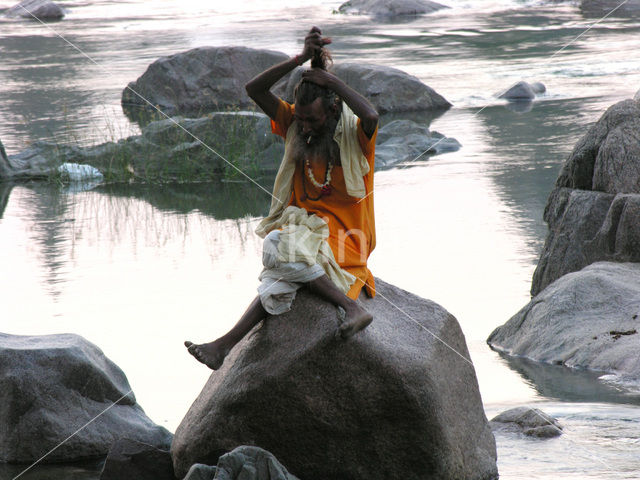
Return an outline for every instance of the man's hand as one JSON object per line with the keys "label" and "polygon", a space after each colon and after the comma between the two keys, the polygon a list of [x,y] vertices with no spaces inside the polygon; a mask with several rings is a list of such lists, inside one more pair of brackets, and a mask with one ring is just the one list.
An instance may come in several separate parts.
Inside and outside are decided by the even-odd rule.
{"label": "man's hand", "polygon": [[305,39],[303,51],[300,57],[301,63],[303,63],[310,59],[326,45],[331,43],[331,39],[326,37],[322,37],[322,33],[320,29],[314,26],[310,30]]}
{"label": "man's hand", "polygon": [[309,81],[319,86],[334,90],[334,86],[336,85],[336,81],[340,81],[336,76],[330,73],[325,70],[318,68],[313,68],[302,72],[302,80]]}

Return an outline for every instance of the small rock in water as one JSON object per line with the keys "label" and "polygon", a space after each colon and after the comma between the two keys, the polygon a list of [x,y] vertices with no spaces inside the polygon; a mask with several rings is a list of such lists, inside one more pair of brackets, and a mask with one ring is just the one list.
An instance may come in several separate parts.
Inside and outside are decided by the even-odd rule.
{"label": "small rock in water", "polygon": [[444,5],[428,0],[351,0],[342,4],[338,9],[338,13],[365,15],[372,15],[378,17],[415,16],[430,13],[445,8],[449,8]]}
{"label": "small rock in water", "polygon": [[490,423],[492,430],[517,432],[522,433],[528,436],[543,438],[550,438],[562,435],[562,427],[556,419],[536,408],[524,407],[517,407],[503,412],[492,419]]}
{"label": "small rock in water", "polygon": [[529,101],[535,99],[536,92],[532,86],[528,83],[524,81],[520,81],[505,91],[496,96],[500,98],[506,99],[512,101]]}
{"label": "small rock in water", "polygon": [[54,20],[63,18],[65,14],[62,8],[55,3],[48,0],[24,0],[11,8],[5,12],[5,16],[11,18],[26,18],[36,20]]}

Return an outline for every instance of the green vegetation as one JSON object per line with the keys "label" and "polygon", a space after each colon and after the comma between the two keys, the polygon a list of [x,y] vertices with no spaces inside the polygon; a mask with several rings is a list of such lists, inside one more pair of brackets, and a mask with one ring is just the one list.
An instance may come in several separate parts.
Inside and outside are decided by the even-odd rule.
{"label": "green vegetation", "polygon": [[60,144],[39,144],[34,146],[44,158],[50,160],[50,180],[57,183],[64,180],[58,172],[56,167],[66,162],[91,165],[102,172],[106,183],[135,182],[157,183],[176,182],[198,182],[224,179],[238,181],[274,172],[280,162],[283,148],[280,141],[269,133],[269,122],[266,116],[251,112],[227,111],[213,113],[197,118],[174,117],[149,123],[143,127],[140,135],[134,135],[115,141],[112,128],[106,128],[111,138],[104,142],[90,146],[80,146],[82,142],[75,138],[76,145]]}

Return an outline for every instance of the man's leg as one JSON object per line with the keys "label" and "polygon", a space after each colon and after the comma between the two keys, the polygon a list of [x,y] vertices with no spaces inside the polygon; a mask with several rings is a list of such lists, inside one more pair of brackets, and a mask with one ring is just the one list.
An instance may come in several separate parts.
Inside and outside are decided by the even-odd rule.
{"label": "man's leg", "polygon": [[226,356],[233,347],[246,335],[250,332],[252,328],[267,316],[267,313],[263,307],[259,296],[256,296],[243,315],[233,328],[223,336],[209,343],[201,344],[196,345],[186,340],[184,343],[188,350],[196,359],[210,368],[216,370],[220,368]]}
{"label": "man's leg", "polygon": [[331,303],[344,309],[346,313],[345,321],[340,325],[339,330],[341,336],[346,339],[352,336],[359,331],[367,327],[373,319],[372,315],[355,301],[343,293],[329,278],[326,274],[308,283],[310,290]]}

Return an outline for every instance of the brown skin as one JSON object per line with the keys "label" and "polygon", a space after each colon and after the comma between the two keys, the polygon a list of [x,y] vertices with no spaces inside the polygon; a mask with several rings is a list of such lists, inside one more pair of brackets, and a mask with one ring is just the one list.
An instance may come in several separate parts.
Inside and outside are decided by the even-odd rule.
{"label": "brown skin", "polygon": [[[189,341],[184,342],[189,352],[199,361],[213,370],[219,369],[231,349],[261,321],[268,316],[257,295],[240,319],[230,331],[221,337],[209,343],[195,344]],[[338,329],[340,336],[346,340],[369,325],[373,318],[361,305],[344,294],[327,276],[323,276],[306,284],[308,288],[318,296],[345,310],[345,319]],[[370,139],[375,131],[378,121],[378,114],[368,101],[333,75],[321,69],[311,69],[303,73],[303,78],[333,90],[352,110],[361,120],[363,130]],[[270,118],[275,119],[280,100],[269,90],[279,79],[298,66],[297,59],[293,58],[272,67],[257,76],[246,85],[247,93]],[[318,98],[308,106],[296,105],[295,115],[303,136],[318,136],[323,134],[327,120],[330,116],[336,117],[338,109],[326,110]],[[305,45],[302,53],[298,58],[302,64],[312,58],[315,52],[331,41],[321,36],[321,32],[317,27],[313,27],[305,39]]]}
{"label": "brown skin", "polygon": [[[370,139],[378,125],[378,113],[364,97],[348,86],[344,82],[334,75],[321,69],[311,69],[303,72],[302,77],[307,80],[330,89],[336,93],[351,109],[360,120],[364,132]],[[275,83],[298,66],[296,56],[287,60],[268,69],[247,83],[245,88],[248,94],[256,103],[271,119],[275,119],[280,99],[270,91]],[[331,42],[328,38],[322,37],[320,29],[314,26],[306,36],[302,53],[297,57],[302,64],[312,58],[315,53]],[[297,104],[296,111],[301,107]]]}

